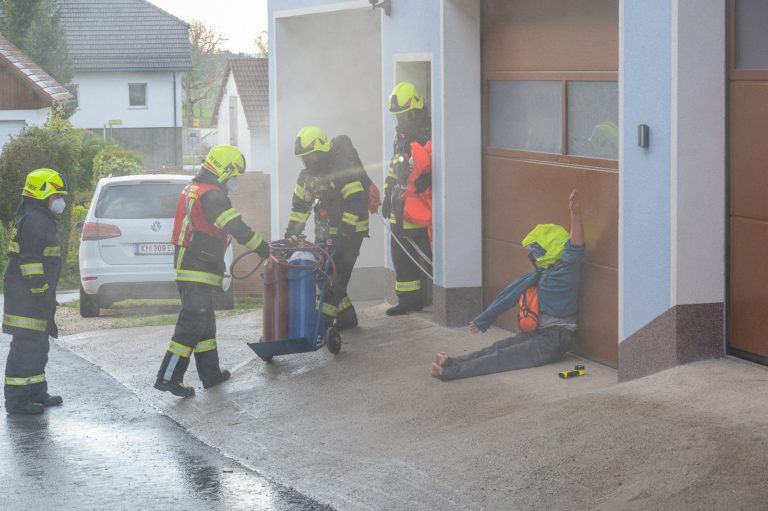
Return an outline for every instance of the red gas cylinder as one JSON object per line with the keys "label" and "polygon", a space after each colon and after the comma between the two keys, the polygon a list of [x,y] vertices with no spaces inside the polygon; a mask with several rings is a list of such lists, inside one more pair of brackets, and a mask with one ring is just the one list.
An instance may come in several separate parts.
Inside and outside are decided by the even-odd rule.
{"label": "red gas cylinder", "polygon": [[288,323],[289,309],[289,285],[287,277],[287,268],[274,257],[270,257],[265,266],[263,275],[264,285],[263,328],[263,341],[287,340],[289,331]]}

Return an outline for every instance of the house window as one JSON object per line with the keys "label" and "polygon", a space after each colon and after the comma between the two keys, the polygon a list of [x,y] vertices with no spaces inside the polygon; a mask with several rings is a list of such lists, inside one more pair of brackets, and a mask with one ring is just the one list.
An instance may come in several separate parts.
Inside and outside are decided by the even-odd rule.
{"label": "house window", "polygon": [[147,107],[147,83],[135,83],[133,84],[129,84],[129,107]]}
{"label": "house window", "polygon": [[488,100],[489,144],[493,147],[516,150],[551,153],[560,153],[562,149],[562,126],[563,122],[562,101],[562,88],[559,81],[509,81],[493,80],[489,82]]}
{"label": "house window", "polygon": [[488,131],[487,143],[490,147],[514,151],[544,153],[566,157],[570,156],[611,160],[618,160],[618,81],[560,80],[489,80],[487,93]]}
{"label": "house window", "polygon": [[70,93],[73,97],[73,101],[72,101],[74,110],[79,108],[79,84],[70,84],[65,87]]}
{"label": "house window", "polygon": [[569,81],[567,85],[568,105],[567,111],[568,123],[568,154],[572,155],[617,160],[618,156],[618,83],[611,81]]}

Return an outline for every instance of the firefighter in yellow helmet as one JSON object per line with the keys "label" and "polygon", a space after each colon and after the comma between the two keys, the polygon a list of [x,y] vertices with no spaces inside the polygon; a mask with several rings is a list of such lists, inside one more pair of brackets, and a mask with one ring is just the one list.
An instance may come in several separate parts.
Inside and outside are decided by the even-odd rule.
{"label": "firefighter in yellow helmet", "polygon": [[48,394],[45,368],[48,360],[49,336],[58,337],[58,331],[54,319],[57,304],[55,295],[61,269],[61,248],[58,236],[58,218],[66,206],[63,196],[67,194],[67,188],[64,178],[52,169],[42,168],[31,172],[27,175],[22,193],[22,199],[16,214],[16,221],[8,251],[8,261],[4,276],[4,301],[3,332],[12,335],[12,339],[5,370],[5,407],[8,414],[41,414],[45,407],[62,405],[62,397]]}
{"label": "firefighter in yellow helmet", "polygon": [[286,238],[301,234],[312,210],[315,214],[315,243],[330,246],[336,268],[336,280],[326,293],[322,309],[327,328],[334,325],[340,330],[357,326],[358,322],[355,309],[347,294],[347,287],[364,238],[368,237],[369,223],[368,192],[371,182],[349,137],[342,135],[331,140],[321,128],[311,125],[303,128],[297,135],[295,142],[295,155],[301,158],[305,167],[299,175],[292,199],[292,208],[288,225],[285,234]]}
{"label": "firefighter in yellow helmet", "polygon": [[244,156],[237,148],[229,145],[219,145],[211,149],[204,161],[201,170],[184,189],[179,197],[171,242],[175,245],[175,273],[182,304],[175,330],[158,372],[155,388],[182,397],[194,396],[194,388],[183,385],[183,378],[193,354],[202,386],[207,389],[230,378],[230,371],[220,369],[216,338],[216,324],[213,305],[213,293],[222,291],[223,276],[226,271],[224,257],[230,236],[263,258],[269,255],[269,244],[244,222],[239,212],[232,205],[227,193],[235,190],[238,177],[244,174],[246,164]]}
{"label": "firefighter in yellow helmet", "polygon": [[[396,85],[390,96],[389,110],[397,119],[396,133],[393,152],[385,183],[385,195],[382,207],[383,216],[389,219],[393,237],[390,241],[392,258],[396,276],[395,286],[398,303],[386,311],[387,315],[394,316],[420,310],[424,307],[424,297],[422,287],[422,272],[411,258],[419,260],[420,252],[431,259],[432,255],[429,235],[432,221],[417,223],[406,218],[406,199],[408,195],[415,196],[431,191],[431,122],[423,96],[416,86],[408,82],[401,82]],[[407,255],[399,243],[408,249]]]}

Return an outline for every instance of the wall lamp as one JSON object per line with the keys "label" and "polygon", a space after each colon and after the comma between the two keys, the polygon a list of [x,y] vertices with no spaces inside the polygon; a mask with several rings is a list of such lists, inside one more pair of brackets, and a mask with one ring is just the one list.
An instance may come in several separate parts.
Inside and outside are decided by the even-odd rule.
{"label": "wall lamp", "polygon": [[391,14],[391,0],[384,0],[380,1],[376,0],[368,0],[371,5],[372,5],[372,9],[380,8],[384,10],[385,15],[390,16]]}

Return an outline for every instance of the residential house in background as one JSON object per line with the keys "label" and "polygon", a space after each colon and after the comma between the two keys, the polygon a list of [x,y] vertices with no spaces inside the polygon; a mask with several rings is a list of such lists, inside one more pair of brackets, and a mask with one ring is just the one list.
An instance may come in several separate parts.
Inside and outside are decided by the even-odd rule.
{"label": "residential house in background", "polygon": [[269,139],[270,134],[268,58],[238,58],[229,60],[215,105],[213,123],[218,126],[218,143],[236,145],[246,157],[248,171],[260,171],[271,174]]}
{"label": "residential house in background", "polygon": [[72,100],[71,94],[55,80],[34,63],[20,50],[0,34],[0,151],[12,136],[18,135],[24,127],[44,124],[55,103]]}
{"label": "residential house in background", "polygon": [[124,147],[140,152],[148,169],[165,166],[180,166],[182,162],[182,103],[181,74],[192,69],[187,23],[144,0],[58,0],[62,22],[74,68],[74,75],[70,89],[76,97],[77,109],[70,119],[75,127],[89,129],[113,137]]}

